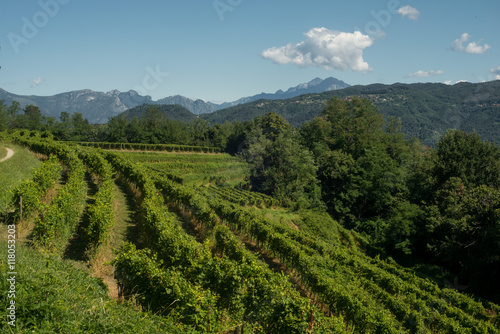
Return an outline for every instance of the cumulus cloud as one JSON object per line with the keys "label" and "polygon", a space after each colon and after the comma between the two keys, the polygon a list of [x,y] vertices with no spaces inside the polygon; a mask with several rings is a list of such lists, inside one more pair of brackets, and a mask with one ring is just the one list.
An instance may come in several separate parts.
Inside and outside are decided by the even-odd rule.
{"label": "cumulus cloud", "polygon": [[31,85],[32,89],[33,88],[39,85],[45,81],[46,80],[40,77],[37,78],[30,81]]}
{"label": "cumulus cloud", "polygon": [[450,80],[448,80],[444,82],[444,84],[449,85],[451,85],[461,83],[466,83],[469,81],[465,80],[459,80],[454,83]]}
{"label": "cumulus cloud", "polygon": [[408,5],[398,9],[398,13],[403,17],[408,16],[408,18],[415,21],[419,18],[420,14],[420,13],[417,9]]}
{"label": "cumulus cloud", "polygon": [[492,74],[495,75],[494,78],[494,80],[500,80],[500,66],[498,67],[490,70],[491,75]]}
{"label": "cumulus cloud", "polygon": [[291,43],[281,47],[272,47],[262,52],[262,57],[269,59],[278,64],[292,64],[302,67],[314,66],[330,70],[334,69],[343,71],[346,70],[365,72],[372,70],[363,58],[363,50],[373,44],[372,38],[357,31],[350,33],[330,30],[325,28],[314,28],[305,33],[306,39],[298,44]]}
{"label": "cumulus cloud", "polygon": [[464,43],[468,41],[471,37],[468,33],[463,33],[460,38],[455,40],[451,45],[452,49],[452,50],[457,51],[465,52],[471,54],[483,54],[491,48],[491,46],[487,44],[481,45],[477,42],[471,42],[465,46],[464,47]]}
{"label": "cumulus cloud", "polygon": [[444,73],[442,70],[434,71],[435,70],[427,71],[419,70],[419,71],[412,73],[408,74],[408,77],[428,77],[440,75]]}

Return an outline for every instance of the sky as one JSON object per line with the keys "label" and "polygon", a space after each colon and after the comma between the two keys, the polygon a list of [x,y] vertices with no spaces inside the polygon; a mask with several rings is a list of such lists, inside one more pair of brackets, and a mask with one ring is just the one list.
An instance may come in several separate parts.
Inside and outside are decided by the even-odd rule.
{"label": "sky", "polygon": [[407,0],[185,0],[145,0],[141,1],[95,0],[3,0],[0,12],[0,87],[14,94],[47,96],[74,90],[87,89],[104,92],[116,89],[123,92],[133,89],[143,95],[150,95],[154,100],[178,94],[194,99],[202,99],[217,102],[231,101],[263,92],[270,93],[317,78],[335,77],[350,84],[437,82],[452,84],[460,81],[479,82],[500,79],[500,0],[453,1]]}

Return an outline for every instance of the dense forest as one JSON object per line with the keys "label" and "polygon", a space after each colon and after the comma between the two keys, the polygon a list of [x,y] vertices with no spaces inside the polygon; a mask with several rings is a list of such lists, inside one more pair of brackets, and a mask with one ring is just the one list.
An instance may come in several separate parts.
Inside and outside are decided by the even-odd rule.
{"label": "dense forest", "polygon": [[153,107],[143,110],[140,118],[113,117],[106,125],[91,125],[79,114],[62,113],[59,120],[44,117],[38,107],[29,105],[23,111],[15,101],[9,106],[0,103],[0,132],[18,129],[38,131],[57,140],[82,142],[86,141],[185,144],[217,147],[229,153],[243,157],[251,166],[248,188],[274,197],[289,207],[299,210],[303,208],[325,210],[345,227],[357,232],[365,239],[367,251],[373,256],[390,257],[431,277],[438,277],[447,269],[468,292],[500,303],[500,290],[497,283],[500,279],[500,147],[482,139],[477,133],[451,130],[439,137],[434,148],[424,145],[417,139],[409,139],[403,133],[404,122],[394,117],[384,117],[370,99],[354,96],[348,99],[330,98],[320,115],[298,127],[292,125],[277,113],[271,112],[246,121],[211,125],[206,120],[198,119],[187,122],[166,118],[159,108]]}

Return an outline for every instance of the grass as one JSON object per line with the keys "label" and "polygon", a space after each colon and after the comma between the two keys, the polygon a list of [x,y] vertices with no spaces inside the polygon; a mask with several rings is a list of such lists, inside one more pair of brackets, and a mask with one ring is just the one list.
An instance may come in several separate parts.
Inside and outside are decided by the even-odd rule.
{"label": "grass", "polygon": [[7,151],[6,148],[2,147],[0,147],[0,160],[6,156],[7,155]]}
{"label": "grass", "polygon": [[[38,251],[18,242],[16,246],[16,260],[15,269],[17,273],[16,278],[16,328],[12,328],[7,324],[6,307],[0,308],[0,315],[3,319],[0,323],[0,333],[139,333],[187,333],[186,329],[179,328],[166,318],[162,318],[151,313],[138,310],[132,302],[119,303],[107,296],[107,288],[100,279],[92,278],[86,270],[75,268],[70,262],[61,260],[58,256],[39,253]],[[9,290],[7,278],[7,227],[2,225],[0,243],[0,288],[3,292]],[[10,301],[7,293],[1,293],[0,298],[0,303],[7,306]]]}
{"label": "grass", "polygon": [[303,210],[295,211],[285,208],[260,208],[248,207],[247,209],[269,220],[291,228],[296,229],[309,234],[315,236],[332,245],[339,245],[342,239],[348,238],[345,236],[352,233],[340,226],[338,222],[331,218],[327,212],[315,210]]}
{"label": "grass", "polygon": [[249,165],[238,157],[234,157],[228,154],[201,154],[203,153],[190,154],[146,152],[119,152],[121,156],[134,162],[139,162],[155,171],[162,171],[179,176],[183,179],[183,184],[187,185],[198,186],[208,183],[214,183],[235,186],[241,185],[249,171]]}
{"label": "grass", "polygon": [[[5,212],[9,204],[11,197],[11,192],[17,185],[23,181],[31,178],[35,169],[39,168],[41,166],[41,162],[37,159],[35,155],[30,152],[26,149],[20,146],[8,143],[6,144],[0,142],[0,145],[8,147],[14,150],[15,154],[9,159],[0,163],[0,213]],[[0,156],[2,156],[3,151],[1,151]]]}
{"label": "grass", "polygon": [[115,253],[127,240],[133,240],[136,230],[135,223],[133,218],[135,214],[133,210],[133,200],[130,196],[123,192],[119,185],[115,184],[113,193],[114,197],[114,203],[115,225],[111,228],[109,240],[101,246],[91,267],[92,276],[101,278],[108,287],[108,296],[115,299],[119,298],[117,282],[114,278],[114,267],[110,262],[115,259]]}

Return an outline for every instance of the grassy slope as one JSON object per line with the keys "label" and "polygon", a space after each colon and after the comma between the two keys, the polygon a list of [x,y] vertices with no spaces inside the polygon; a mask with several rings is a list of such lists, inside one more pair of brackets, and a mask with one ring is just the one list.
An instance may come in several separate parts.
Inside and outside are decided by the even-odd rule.
{"label": "grassy slope", "polygon": [[[0,322],[0,333],[92,333],[185,333],[189,331],[181,326],[176,327],[171,321],[140,310],[130,302],[121,303],[117,300],[108,297],[109,291],[102,279],[92,277],[87,268],[74,261],[64,260],[58,255],[42,253],[32,248],[22,240],[18,239],[15,246],[16,254],[16,329],[9,326],[6,320],[6,306],[0,310],[3,321]],[[33,171],[42,164],[32,153],[20,146],[8,143],[4,145],[13,149],[16,154],[10,159],[0,164],[0,209],[6,208],[10,199],[9,190],[32,176]],[[9,291],[7,279],[7,229],[6,222],[0,225],[0,290]],[[0,304],[7,305],[11,300],[6,293],[0,295]]]}
{"label": "grassy slope", "polygon": [[[15,188],[18,184],[25,180],[30,179],[35,169],[41,166],[41,162],[31,153],[26,149],[17,145],[0,143],[0,145],[9,147],[15,151],[15,155],[0,164],[0,213],[6,209],[9,203],[11,194],[10,191]],[[0,156],[4,156],[1,153],[0,151]]]}
{"label": "grassy slope", "polygon": [[[161,318],[146,312],[139,312],[129,303],[119,304],[107,296],[107,289],[100,279],[93,278],[85,271],[77,268],[55,256],[46,256],[31,248],[18,244],[16,248],[16,305],[17,325],[14,332],[19,333],[35,332],[40,333],[185,333],[186,331],[177,328],[165,318]],[[5,237],[7,233],[6,227],[2,226],[2,236],[0,244],[0,290],[8,291],[6,259],[7,250]],[[2,320],[0,324],[0,332],[9,333],[9,326],[6,322],[6,307],[0,309]],[[0,298],[1,305],[8,305],[7,293],[1,293]]]}

